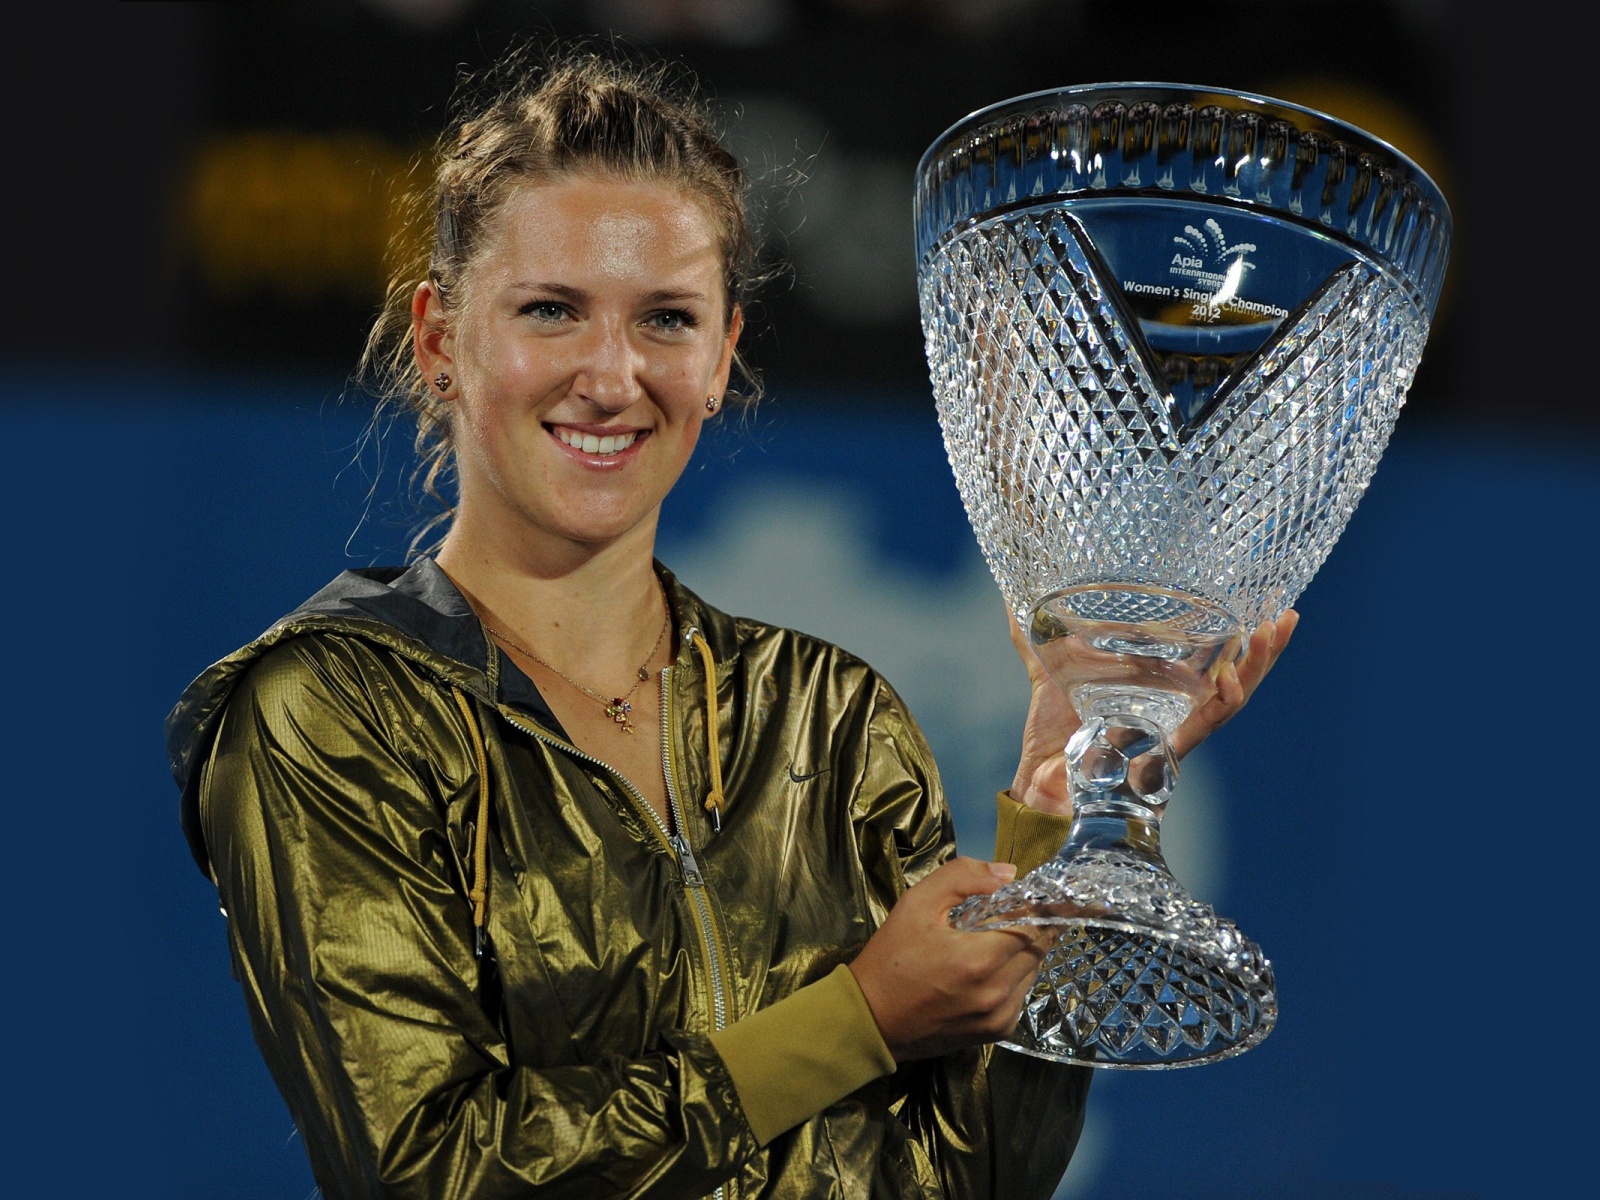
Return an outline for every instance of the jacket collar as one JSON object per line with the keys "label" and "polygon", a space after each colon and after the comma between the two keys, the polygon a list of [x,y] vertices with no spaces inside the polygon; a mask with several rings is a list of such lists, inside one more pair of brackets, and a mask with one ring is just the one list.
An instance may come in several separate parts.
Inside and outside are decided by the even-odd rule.
{"label": "jacket collar", "polygon": [[[374,641],[438,674],[443,680],[491,704],[518,708],[560,737],[567,736],[532,680],[494,646],[477,615],[434,559],[425,556],[410,566],[347,570],[251,642],[208,668],[189,685],[165,720],[168,763],[181,792],[183,826],[196,859],[205,870],[208,861],[199,826],[197,769],[208,753],[218,722],[236,685],[254,663],[279,643],[315,633],[332,633]],[[696,627],[709,638],[719,660],[732,650],[732,621],[706,606],[657,563],[680,637],[679,661],[689,661],[688,630]]]}
{"label": "jacket collar", "polygon": [[532,680],[492,644],[480,619],[445,572],[431,557],[423,557],[407,569],[385,568],[346,571],[275,626],[292,625],[307,617],[344,616],[359,621],[375,620],[429,652],[429,659],[441,658],[466,671],[468,678],[453,678],[483,699],[527,710],[554,731],[561,732],[558,722]]}

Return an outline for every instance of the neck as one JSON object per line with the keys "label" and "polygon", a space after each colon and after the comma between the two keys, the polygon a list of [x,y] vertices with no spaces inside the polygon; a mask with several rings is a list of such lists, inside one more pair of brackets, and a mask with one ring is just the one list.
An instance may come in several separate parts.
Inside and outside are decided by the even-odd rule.
{"label": "neck", "polygon": [[457,522],[436,558],[488,626],[534,652],[553,666],[599,686],[634,674],[657,637],[664,617],[662,593],[653,568],[654,518],[619,538],[603,544],[582,544],[552,537],[502,536]]}

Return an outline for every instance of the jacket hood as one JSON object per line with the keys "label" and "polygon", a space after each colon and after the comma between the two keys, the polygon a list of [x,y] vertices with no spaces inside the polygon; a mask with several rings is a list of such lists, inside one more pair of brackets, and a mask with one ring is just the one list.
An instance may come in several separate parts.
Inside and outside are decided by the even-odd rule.
{"label": "jacket hood", "polygon": [[[422,558],[409,568],[372,568],[346,571],[251,642],[206,669],[187,688],[164,721],[169,766],[180,791],[182,825],[191,850],[201,869],[209,874],[209,859],[200,829],[197,781],[222,714],[239,680],[267,651],[293,638],[320,632],[354,636],[377,642],[435,672],[443,680],[488,703],[509,705],[529,713],[554,732],[566,736],[533,682],[491,644],[479,618],[442,569],[430,558]],[[663,580],[681,613],[681,590],[663,569]]]}

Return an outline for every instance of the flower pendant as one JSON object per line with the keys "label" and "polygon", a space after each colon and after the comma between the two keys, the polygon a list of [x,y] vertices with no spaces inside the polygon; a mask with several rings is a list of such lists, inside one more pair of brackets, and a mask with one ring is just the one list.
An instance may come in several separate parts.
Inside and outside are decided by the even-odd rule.
{"label": "flower pendant", "polygon": [[634,726],[628,715],[632,710],[632,705],[625,698],[617,697],[604,710],[606,715],[621,727],[622,732],[630,734],[634,732]]}

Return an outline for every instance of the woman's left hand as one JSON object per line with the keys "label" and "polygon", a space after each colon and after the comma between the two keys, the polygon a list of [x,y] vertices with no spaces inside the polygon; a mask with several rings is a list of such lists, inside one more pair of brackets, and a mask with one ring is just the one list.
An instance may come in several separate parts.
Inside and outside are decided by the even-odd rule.
{"label": "woman's left hand", "polygon": [[[1064,747],[1081,722],[1064,691],[1050,678],[1013,618],[1011,624],[1012,640],[1027,669],[1033,692],[1023,740],[1023,752],[1011,790],[1012,797],[1029,807],[1070,816],[1072,811]],[[1252,634],[1245,658],[1239,663],[1228,662],[1218,673],[1215,693],[1183,722],[1172,741],[1175,754],[1181,758],[1240,711],[1286,647],[1300,618],[1291,608],[1276,620],[1262,623]]]}

